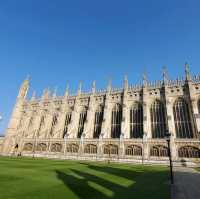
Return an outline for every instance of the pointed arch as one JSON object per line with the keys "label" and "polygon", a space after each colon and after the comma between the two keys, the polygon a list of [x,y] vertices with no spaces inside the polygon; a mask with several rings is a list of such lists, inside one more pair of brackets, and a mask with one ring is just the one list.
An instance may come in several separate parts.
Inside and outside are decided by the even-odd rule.
{"label": "pointed arch", "polygon": [[141,104],[137,102],[138,103],[136,103],[131,107],[130,112],[130,138],[142,138],[143,136],[143,108]]}
{"label": "pointed arch", "polygon": [[152,146],[150,149],[150,156],[163,157],[168,157],[168,148],[165,146],[159,145],[155,145],[157,146]]}
{"label": "pointed arch", "polygon": [[119,138],[121,133],[121,129],[122,115],[122,106],[120,104],[116,104],[113,108],[112,110],[111,131],[111,138]]}
{"label": "pointed arch", "polygon": [[52,126],[55,126],[58,122],[58,118],[59,116],[56,112],[53,116],[52,122]]}
{"label": "pointed arch", "polygon": [[195,138],[192,126],[192,119],[191,117],[188,103],[182,98],[178,98],[174,103],[173,108],[174,119],[176,132],[176,137],[179,138]]}
{"label": "pointed arch", "polygon": [[164,138],[166,130],[167,125],[166,122],[166,112],[164,104],[159,100],[155,100],[151,105],[150,110],[151,120],[151,124],[152,138]]}
{"label": "pointed arch", "polygon": [[93,144],[87,144],[84,149],[84,153],[92,154],[96,154],[97,152],[97,146]]}
{"label": "pointed arch", "polygon": [[68,125],[69,125],[71,121],[72,111],[68,111],[66,114],[65,119],[65,121],[63,133],[63,138],[64,138],[68,131]]}
{"label": "pointed arch", "polygon": [[59,116],[60,116],[58,112],[54,112],[52,116],[51,126],[50,135],[53,137],[55,135],[55,131],[56,127],[58,124]]}
{"label": "pointed arch", "polygon": [[28,128],[29,131],[34,129],[36,123],[37,117],[37,113],[38,115],[37,111],[32,111],[29,119]]}
{"label": "pointed arch", "polygon": [[81,138],[82,134],[84,130],[84,126],[86,121],[87,115],[87,107],[84,107],[81,112],[79,118],[78,132],[77,137],[80,138]]}
{"label": "pointed arch", "polygon": [[39,143],[36,148],[36,151],[40,151],[40,152],[48,150],[47,149],[47,145],[44,143]]}
{"label": "pointed arch", "polygon": [[101,131],[103,119],[104,109],[105,108],[101,105],[100,104],[95,112],[95,116],[94,127],[93,138],[99,138]]}
{"label": "pointed arch", "polygon": [[117,155],[118,153],[118,146],[117,145],[109,144],[108,145],[104,145],[104,149],[103,147],[104,151],[103,149],[104,153],[104,154],[113,155]]}
{"label": "pointed arch", "polygon": [[46,111],[41,115],[40,122],[38,133],[39,131],[39,133],[45,128],[46,122],[46,115],[47,115]]}
{"label": "pointed arch", "polygon": [[28,129],[31,129],[34,123],[34,117],[32,115],[29,120]]}
{"label": "pointed arch", "polygon": [[61,152],[62,148],[62,145],[59,143],[55,143],[51,145],[51,152]]}
{"label": "pointed arch", "polygon": [[184,158],[200,158],[200,149],[196,148],[198,147],[188,146],[182,146],[184,147],[180,147],[178,151],[178,153],[179,157]]}
{"label": "pointed arch", "polygon": [[137,145],[130,145],[126,147],[125,154],[131,156],[142,156],[142,147]]}
{"label": "pointed arch", "polygon": [[78,153],[79,147],[79,145],[77,144],[71,143],[73,144],[68,144],[66,150],[68,153]]}
{"label": "pointed arch", "polygon": [[21,129],[24,128],[24,124],[26,120],[27,117],[25,113],[24,112],[20,119],[17,129]]}
{"label": "pointed arch", "polygon": [[25,143],[23,149],[23,151],[32,151],[33,149],[33,144],[31,143]]}

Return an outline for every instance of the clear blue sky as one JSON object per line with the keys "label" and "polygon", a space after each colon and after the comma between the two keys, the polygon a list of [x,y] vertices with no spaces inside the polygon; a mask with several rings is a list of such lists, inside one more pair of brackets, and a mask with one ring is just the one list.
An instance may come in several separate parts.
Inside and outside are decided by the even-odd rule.
{"label": "clear blue sky", "polygon": [[142,73],[145,69],[148,73],[149,79],[153,80],[161,78],[161,69],[163,65],[167,66],[169,71],[170,77],[174,78],[179,75],[183,75],[184,67],[186,60],[191,66],[192,73],[200,73],[200,0],[169,0],[165,1],[159,0],[132,0],[128,1],[106,0],[75,0],[71,1],[61,0],[7,0],[5,1],[0,1],[0,67],[1,71],[0,86],[0,111],[4,118],[0,125],[0,132],[3,132],[7,125],[17,94],[20,85],[27,74],[31,74],[31,90],[36,90],[38,95],[41,95],[43,89],[47,87],[53,88],[57,85],[59,94],[63,93],[67,81],[69,82],[72,93],[76,91],[79,80],[84,81],[83,90],[89,90],[92,81],[96,79],[98,88],[104,88],[110,76],[113,80],[113,86],[119,87],[122,83],[124,73],[129,75],[129,82],[134,83],[139,82]]}

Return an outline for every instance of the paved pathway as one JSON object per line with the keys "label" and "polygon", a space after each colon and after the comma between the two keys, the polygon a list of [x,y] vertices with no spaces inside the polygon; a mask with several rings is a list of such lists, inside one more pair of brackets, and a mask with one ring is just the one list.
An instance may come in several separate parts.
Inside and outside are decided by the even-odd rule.
{"label": "paved pathway", "polygon": [[200,199],[200,173],[195,170],[195,169],[183,167],[176,167],[175,169],[174,167],[174,172],[175,182],[173,186],[172,187],[172,194],[171,192],[172,197],[170,198],[175,199]]}

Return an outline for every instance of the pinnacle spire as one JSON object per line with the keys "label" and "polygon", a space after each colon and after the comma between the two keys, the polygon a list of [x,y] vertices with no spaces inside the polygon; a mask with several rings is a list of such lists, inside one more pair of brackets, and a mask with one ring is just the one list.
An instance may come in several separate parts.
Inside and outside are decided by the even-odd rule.
{"label": "pinnacle spire", "polygon": [[65,97],[68,97],[69,95],[69,83],[67,83],[65,94]]}
{"label": "pinnacle spire", "polygon": [[145,71],[142,76],[143,82],[143,87],[146,87],[148,82],[147,77],[146,71]]}
{"label": "pinnacle spire", "polygon": [[112,86],[112,81],[110,77],[109,79],[107,89],[108,92],[111,92]]}
{"label": "pinnacle spire", "polygon": [[186,61],[185,66],[185,78],[188,82],[191,78],[190,75],[190,67],[188,63]]}
{"label": "pinnacle spire", "polygon": [[33,91],[31,99],[33,102],[36,98],[36,91]]}
{"label": "pinnacle spire", "polygon": [[30,82],[30,78],[28,75],[25,80],[23,82],[21,86],[19,91],[18,98],[25,99],[27,95],[29,87]]}
{"label": "pinnacle spire", "polygon": [[80,95],[82,91],[82,81],[80,81],[79,84],[78,91],[78,95]]}
{"label": "pinnacle spire", "polygon": [[166,84],[168,80],[169,80],[168,75],[167,67],[165,66],[163,66],[162,71],[163,79],[163,83]]}
{"label": "pinnacle spire", "polygon": [[45,89],[44,89],[42,97],[43,101],[44,100],[48,99],[50,94],[49,88]]}
{"label": "pinnacle spire", "polygon": [[124,77],[124,89],[127,90],[128,88],[128,78],[126,74]]}
{"label": "pinnacle spire", "polygon": [[25,80],[30,81],[30,77],[31,78],[29,74],[28,73]]}
{"label": "pinnacle spire", "polygon": [[92,83],[92,93],[95,93],[96,91],[96,83],[95,79]]}
{"label": "pinnacle spire", "polygon": [[56,98],[57,94],[57,87],[55,87],[54,90],[53,94],[53,98]]}

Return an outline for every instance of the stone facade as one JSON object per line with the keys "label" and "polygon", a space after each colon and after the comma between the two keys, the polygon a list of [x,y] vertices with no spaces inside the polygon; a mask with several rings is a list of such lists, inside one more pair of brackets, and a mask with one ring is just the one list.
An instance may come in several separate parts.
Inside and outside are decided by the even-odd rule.
{"label": "stone facade", "polygon": [[127,77],[124,78],[124,84],[122,89],[113,89],[110,81],[106,90],[97,91],[93,81],[91,93],[82,92],[80,83],[77,95],[70,95],[68,87],[64,96],[57,96],[56,93],[50,94],[49,90],[44,90],[43,94],[41,98],[36,98],[34,92],[31,99],[27,99],[27,95],[29,87],[29,79],[26,79],[21,86],[6,133],[3,143],[2,152],[3,155],[17,155],[69,159],[104,160],[108,160],[124,162],[153,163],[168,163],[168,158],[167,143],[165,138],[165,134],[168,130],[171,133],[170,142],[172,157],[173,161],[181,161],[198,162],[200,158],[200,76],[190,77],[189,66],[185,65],[185,78],[173,80],[169,80],[165,69],[163,72],[163,80],[156,82],[148,82],[144,74],[142,85],[129,85]]}
{"label": "stone facade", "polygon": [[4,137],[0,137],[0,153],[1,153],[3,146],[2,148],[3,145]]}

